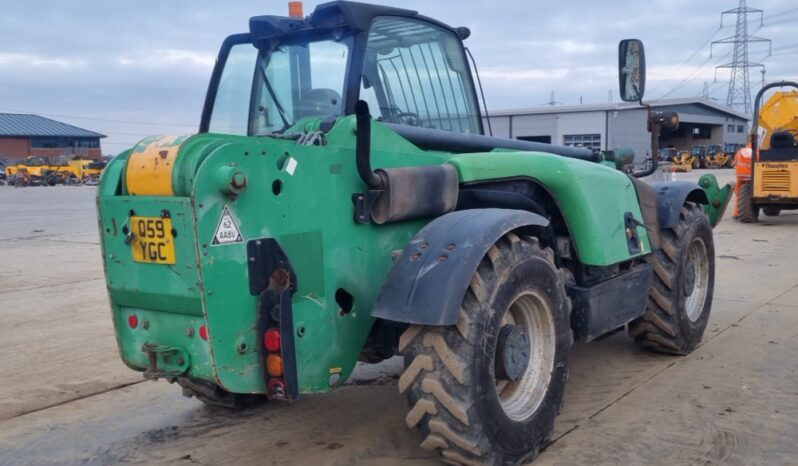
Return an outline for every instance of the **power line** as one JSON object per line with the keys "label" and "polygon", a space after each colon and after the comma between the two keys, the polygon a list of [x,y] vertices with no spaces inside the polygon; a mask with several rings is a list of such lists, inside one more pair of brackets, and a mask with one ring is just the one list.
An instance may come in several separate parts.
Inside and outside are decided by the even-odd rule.
{"label": "power line", "polygon": [[[678,83],[669,91],[663,94],[660,98],[664,98],[683,88],[688,84],[693,81],[694,78],[712,58],[711,47],[710,48],[710,56],[695,68],[692,73]],[[707,37],[703,40],[698,48],[692,52],[690,56],[680,64],[674,72],[674,74],[680,70],[691,60],[695,57],[702,48],[706,46],[716,34],[729,26],[724,26],[721,19],[721,24],[719,28],[715,30]],[[666,82],[666,80],[662,80],[648,92],[652,92],[658,88]],[[732,54],[729,52],[719,58],[722,60]],[[763,26],[758,26],[754,32],[758,31]],[[784,11],[791,11],[789,8]],[[713,85],[714,87],[717,83],[716,81]],[[798,11],[798,8],[793,9]]]}
{"label": "power line", "polygon": [[135,145],[141,141],[133,142],[116,142],[105,141],[101,142],[101,145],[118,145],[122,146],[131,147]]}
{"label": "power line", "polygon": [[[660,97],[662,99],[666,98],[675,92],[683,88],[694,80],[697,75],[707,67],[707,65],[713,57],[709,56],[692,71],[687,77],[683,79],[667,92]],[[719,58],[722,59],[730,55],[732,52],[728,52],[723,56]]]}
{"label": "power line", "polygon": [[40,115],[63,118],[68,118],[91,121],[99,121],[113,123],[130,124],[154,126],[177,126],[197,128],[199,124],[150,121],[148,122],[144,121],[126,120],[92,117],[64,114],[44,112],[33,112],[24,110],[5,108],[0,108],[1,111],[19,113]]}
{"label": "power line", "polygon": [[[701,42],[699,46],[679,65],[677,67],[675,71],[674,69],[674,74],[678,72],[700,52],[718,32],[722,30],[722,27],[720,27],[715,30]],[[654,92],[666,82],[666,80],[662,80],[650,89],[649,92]]]}

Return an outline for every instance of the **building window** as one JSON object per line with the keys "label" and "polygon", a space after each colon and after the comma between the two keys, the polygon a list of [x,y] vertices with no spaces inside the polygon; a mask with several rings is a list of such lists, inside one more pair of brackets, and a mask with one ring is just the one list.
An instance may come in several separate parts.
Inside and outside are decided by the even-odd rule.
{"label": "building window", "polygon": [[732,133],[735,132],[735,125],[730,124],[728,125],[727,126],[727,131],[728,133]]}
{"label": "building window", "polygon": [[597,152],[601,150],[601,134],[587,134],[583,135],[563,135],[563,143],[565,146],[580,147],[591,149],[593,152]]}
{"label": "building window", "polygon": [[87,148],[99,148],[99,139],[95,138],[77,138],[55,137],[32,137],[30,141],[32,149],[33,148],[62,149]]}
{"label": "building window", "polygon": [[744,125],[737,125],[737,132],[740,133],[744,133]]}

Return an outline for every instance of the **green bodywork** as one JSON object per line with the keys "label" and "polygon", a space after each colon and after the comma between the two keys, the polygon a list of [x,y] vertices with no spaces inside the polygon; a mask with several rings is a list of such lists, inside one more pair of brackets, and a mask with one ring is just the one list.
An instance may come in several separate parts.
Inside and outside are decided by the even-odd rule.
{"label": "green bodywork", "polygon": [[[273,238],[279,242],[296,273],[298,290],[292,298],[298,380],[300,394],[331,390],[331,373],[341,373],[339,384],[351,374],[374,321],[369,311],[392,265],[391,252],[402,249],[431,218],[382,225],[354,223],[352,194],[365,191],[355,165],[354,116],[341,118],[326,136],[326,146],[300,145],[289,139],[203,134],[184,139],[171,176],[175,196],[129,196],[123,183],[129,151],[115,158],[104,171],[98,193],[99,220],[108,287],[121,356],[130,367],[142,371],[150,365],[142,346],[146,344],[179,351],[184,363],[169,368],[195,378],[211,381],[235,393],[265,393],[264,368],[258,348],[257,317],[258,296],[250,295],[246,245],[249,240]],[[643,221],[634,186],[628,176],[604,165],[543,153],[499,151],[463,154],[423,151],[375,121],[372,131],[372,165],[379,168],[450,163],[458,169],[461,185],[486,180],[526,177],[536,180],[553,196],[564,216],[579,260],[586,265],[605,266],[631,260],[623,217],[627,213]],[[176,264],[166,265],[134,262],[123,229],[130,216],[159,216],[164,209],[170,213],[175,231]],[[243,242],[213,246],[212,241],[225,207],[229,209],[243,237]],[[231,195],[225,184],[232,172],[244,173],[248,186],[239,196]],[[334,297],[337,289],[345,289],[355,298],[352,312],[342,314]],[[292,130],[309,132],[319,127],[317,120],[306,120]],[[639,228],[643,256],[652,250],[644,228]],[[131,330],[127,319],[134,312],[141,324]],[[210,340],[200,339],[197,329],[206,324]]]}
{"label": "green bodywork", "polygon": [[710,222],[713,227],[720,222],[724,214],[729,201],[731,200],[734,189],[734,185],[730,183],[720,187],[714,175],[704,174],[699,180],[698,184],[706,194],[709,202],[704,207],[705,211],[709,218]]}

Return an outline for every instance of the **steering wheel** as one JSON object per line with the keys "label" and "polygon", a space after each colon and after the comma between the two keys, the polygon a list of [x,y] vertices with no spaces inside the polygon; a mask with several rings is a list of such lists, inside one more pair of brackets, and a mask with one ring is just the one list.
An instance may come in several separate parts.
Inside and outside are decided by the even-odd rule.
{"label": "steering wheel", "polygon": [[404,124],[410,126],[420,126],[420,118],[418,113],[412,112],[398,112],[393,115],[391,119],[399,123]]}

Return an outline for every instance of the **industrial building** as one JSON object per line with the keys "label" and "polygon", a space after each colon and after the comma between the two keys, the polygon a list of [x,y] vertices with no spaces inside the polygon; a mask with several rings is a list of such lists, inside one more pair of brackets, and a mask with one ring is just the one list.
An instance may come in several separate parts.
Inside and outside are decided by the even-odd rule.
{"label": "industrial building", "polygon": [[[650,154],[650,136],[647,130],[647,109],[635,103],[608,103],[571,106],[544,106],[521,109],[495,111],[490,113],[490,122],[494,136],[564,145],[585,147],[598,151],[624,146],[634,148],[637,163],[642,163]],[[674,147],[680,150],[689,149],[693,145],[721,144],[729,151],[746,143],[749,117],[709,99],[687,98],[662,100],[646,102],[656,111],[670,111],[679,113],[680,125],[678,132],[660,135],[660,147]]]}
{"label": "industrial building", "polygon": [[107,137],[102,134],[36,115],[0,113],[0,160],[7,160],[11,161],[23,159],[30,156],[43,156],[53,159],[63,156],[79,155],[96,160],[100,160],[102,156],[100,144],[100,139]]}

